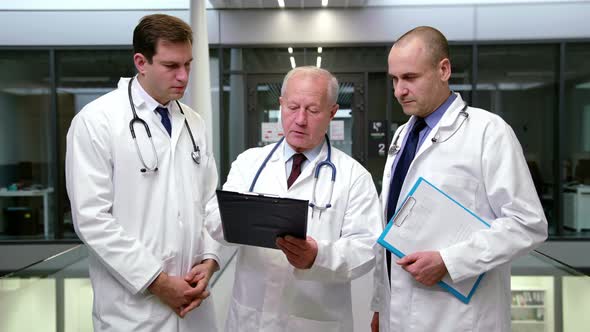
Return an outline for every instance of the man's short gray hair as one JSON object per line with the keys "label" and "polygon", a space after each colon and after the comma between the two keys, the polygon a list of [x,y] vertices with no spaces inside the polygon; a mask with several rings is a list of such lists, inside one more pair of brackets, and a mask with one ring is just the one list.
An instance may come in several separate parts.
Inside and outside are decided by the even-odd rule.
{"label": "man's short gray hair", "polygon": [[297,74],[302,74],[305,76],[320,76],[325,78],[329,81],[327,88],[327,95],[328,103],[332,105],[337,103],[339,85],[338,81],[335,76],[328,71],[324,69],[313,66],[304,66],[300,67],[297,67],[289,71],[285,77],[282,84],[281,91],[281,96],[284,96],[287,86],[288,82],[290,78]]}

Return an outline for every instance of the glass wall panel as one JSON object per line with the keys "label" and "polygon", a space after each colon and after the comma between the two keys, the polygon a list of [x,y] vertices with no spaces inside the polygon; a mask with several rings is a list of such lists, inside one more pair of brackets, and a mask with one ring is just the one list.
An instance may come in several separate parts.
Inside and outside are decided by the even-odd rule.
{"label": "glass wall panel", "polygon": [[471,104],[472,92],[472,56],[473,58],[472,46],[460,45],[451,45],[449,50],[451,63],[451,77],[449,82],[451,90],[460,93],[464,101]]}
{"label": "glass wall panel", "polygon": [[0,117],[0,182],[0,239],[40,239],[53,237],[53,213],[55,206],[55,187],[54,150],[54,133],[51,110],[49,51],[9,50],[0,51]]}
{"label": "glass wall panel", "polygon": [[[379,193],[381,191],[383,170],[387,155],[389,145],[392,135],[390,131],[391,123],[388,119],[390,118],[387,113],[387,99],[392,93],[389,88],[386,65],[382,72],[368,73],[368,83],[367,90],[368,96],[367,119],[369,123],[368,152],[368,157],[366,167],[372,175],[375,185]],[[387,51],[384,50],[383,57],[387,57]]]}
{"label": "glass wall panel", "polygon": [[554,176],[553,162],[554,158],[553,149],[557,135],[554,118],[558,105],[557,100],[558,84],[557,80],[559,51],[559,44],[530,45],[484,45],[479,47],[478,62],[477,101],[475,106],[483,108],[499,115],[512,127],[522,146],[537,192],[541,199],[545,212],[550,224],[550,231],[554,232],[556,228],[555,219],[553,215],[554,198],[552,188]]}
{"label": "glass wall panel", "polygon": [[565,100],[566,109],[563,119],[564,123],[562,127],[566,129],[562,134],[562,157],[563,155],[561,177],[564,185],[563,200],[563,221],[566,231],[573,230],[580,236],[584,230],[590,230],[590,61],[590,43],[574,43],[566,45]]}
{"label": "glass wall panel", "polygon": [[[87,104],[97,98],[115,89],[120,77],[132,77],[135,73],[131,50],[65,50],[56,52],[57,72],[57,93],[59,154],[59,168],[63,174],[65,169],[66,135],[73,117],[78,112]],[[63,209],[60,213],[62,225],[58,226],[64,231],[60,236],[65,238],[76,237],[74,232],[69,204],[64,180],[60,185],[59,198]]]}

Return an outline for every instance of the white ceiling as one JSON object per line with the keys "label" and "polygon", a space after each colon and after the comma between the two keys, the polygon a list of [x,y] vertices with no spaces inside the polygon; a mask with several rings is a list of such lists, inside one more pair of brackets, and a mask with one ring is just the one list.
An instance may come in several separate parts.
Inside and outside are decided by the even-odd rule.
{"label": "white ceiling", "polygon": [[[190,6],[191,1],[207,1],[207,8],[212,9],[266,9],[279,8],[277,0],[128,0],[124,1],[118,0],[85,1],[75,0],[22,0],[16,1],[0,0],[0,11],[13,10],[24,11],[67,10],[187,10]],[[590,0],[329,0],[328,8],[347,8],[393,6],[437,6],[470,5],[517,4],[530,3],[543,3],[590,2]],[[321,8],[321,0],[285,0],[286,8]]]}
{"label": "white ceiling", "polygon": [[[578,0],[329,0],[328,5],[329,8],[343,8],[366,7],[395,6],[438,6],[461,5],[483,5],[506,4],[543,3],[586,2]],[[210,0],[207,8],[224,9],[268,9],[279,8],[278,0]],[[284,0],[286,8],[317,8],[321,7],[321,0]]]}
{"label": "white ceiling", "polygon": [[[221,9],[254,9],[279,8],[278,1],[276,0],[208,0],[212,8]],[[285,4],[285,8],[317,8],[321,7],[321,0],[284,0]],[[357,7],[361,7],[366,6],[369,0],[329,0],[328,5],[331,8],[338,7],[342,8]]]}

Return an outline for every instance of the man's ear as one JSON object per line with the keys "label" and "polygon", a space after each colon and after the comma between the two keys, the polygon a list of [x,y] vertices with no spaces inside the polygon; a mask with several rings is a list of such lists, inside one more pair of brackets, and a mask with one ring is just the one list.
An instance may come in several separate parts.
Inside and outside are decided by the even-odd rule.
{"label": "man's ear", "polygon": [[335,116],[339,108],[339,104],[335,103],[337,104],[335,104],[331,107],[330,114],[330,120],[332,120]]}
{"label": "man's ear", "polygon": [[133,57],[133,60],[136,68],[139,74],[144,74],[146,70],[145,67],[148,62],[146,58],[143,54],[139,53],[135,53]]}
{"label": "man's ear", "polygon": [[439,73],[442,81],[449,81],[451,74],[451,64],[449,59],[445,58],[439,62]]}

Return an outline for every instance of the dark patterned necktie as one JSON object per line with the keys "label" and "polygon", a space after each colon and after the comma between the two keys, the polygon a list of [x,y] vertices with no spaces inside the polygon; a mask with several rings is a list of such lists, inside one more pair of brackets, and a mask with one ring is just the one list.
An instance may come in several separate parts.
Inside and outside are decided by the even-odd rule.
{"label": "dark patterned necktie", "polygon": [[306,160],[306,158],[304,154],[299,153],[294,155],[293,156],[292,167],[290,175],[287,181],[288,188],[290,188],[300,174],[301,172],[301,167],[302,163]]}

